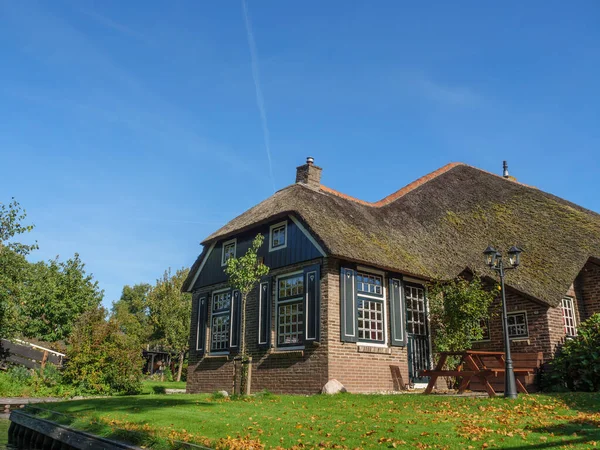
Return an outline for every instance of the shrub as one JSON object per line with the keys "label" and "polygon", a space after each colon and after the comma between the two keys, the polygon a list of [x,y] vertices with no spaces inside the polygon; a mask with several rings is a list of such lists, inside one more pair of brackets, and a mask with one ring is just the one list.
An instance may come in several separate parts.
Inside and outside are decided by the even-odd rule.
{"label": "shrub", "polygon": [[32,372],[28,369],[22,366],[12,366],[6,371],[11,381],[25,385],[29,385],[32,380]]}
{"label": "shrub", "polygon": [[100,307],[83,314],[75,325],[67,352],[67,361],[64,373],[64,379],[75,386],[82,392],[96,394],[112,394],[116,393],[133,394],[141,392],[141,386],[143,361],[141,347],[135,338],[124,334],[120,329],[119,324],[113,319],[106,321],[106,310]]}
{"label": "shrub", "polygon": [[555,389],[562,386],[574,391],[589,391],[596,392],[600,390],[600,313],[596,313],[587,320],[579,325],[578,336],[567,340],[562,348],[550,365],[551,371],[544,377],[544,386],[548,389]]}

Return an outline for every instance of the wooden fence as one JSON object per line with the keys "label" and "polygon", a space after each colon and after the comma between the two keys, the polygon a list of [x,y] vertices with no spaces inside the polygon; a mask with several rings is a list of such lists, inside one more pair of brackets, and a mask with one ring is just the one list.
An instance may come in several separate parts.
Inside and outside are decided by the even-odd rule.
{"label": "wooden fence", "polygon": [[0,342],[0,347],[4,354],[4,358],[0,363],[5,362],[24,366],[30,369],[35,369],[43,367],[49,362],[57,366],[61,366],[66,355],[34,344],[21,341],[14,342],[3,339]]}

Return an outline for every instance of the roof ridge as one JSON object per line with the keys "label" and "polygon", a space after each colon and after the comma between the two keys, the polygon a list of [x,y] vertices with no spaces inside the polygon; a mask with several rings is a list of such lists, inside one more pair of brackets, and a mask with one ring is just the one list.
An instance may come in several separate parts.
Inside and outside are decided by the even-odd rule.
{"label": "roof ridge", "polygon": [[368,202],[345,194],[323,185],[320,186],[322,191],[366,206],[375,207],[381,207],[389,204],[393,202],[419,187],[458,166],[468,166],[466,164],[458,162],[450,163],[426,175],[419,178],[393,193],[376,202]]}
{"label": "roof ridge", "polygon": [[419,178],[393,193],[376,202],[370,202],[353,197],[323,185],[320,186],[321,191],[370,207],[383,207],[395,201],[419,187],[456,167],[461,166],[471,168],[482,172],[520,185],[531,189],[540,190],[537,188],[519,181],[513,177],[507,178],[489,171],[467,164],[460,162],[452,162],[430,173]]}

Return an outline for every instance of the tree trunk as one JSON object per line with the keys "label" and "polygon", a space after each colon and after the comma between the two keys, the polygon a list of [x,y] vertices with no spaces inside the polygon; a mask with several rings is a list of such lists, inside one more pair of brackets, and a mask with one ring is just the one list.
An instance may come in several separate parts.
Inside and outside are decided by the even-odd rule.
{"label": "tree trunk", "polygon": [[176,381],[179,382],[181,381],[182,369],[183,369],[184,359],[185,352],[182,351],[179,356],[179,363],[177,376]]}

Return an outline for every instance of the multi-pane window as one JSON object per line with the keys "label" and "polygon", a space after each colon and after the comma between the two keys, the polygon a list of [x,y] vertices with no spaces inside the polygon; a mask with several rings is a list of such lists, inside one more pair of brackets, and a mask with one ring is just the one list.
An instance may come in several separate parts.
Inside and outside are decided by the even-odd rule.
{"label": "multi-pane window", "polygon": [[359,297],[357,301],[358,327],[358,334],[359,340],[368,341],[375,341],[384,342],[384,321],[383,302],[376,300],[369,300]]}
{"label": "multi-pane window", "polygon": [[228,259],[232,257],[235,257],[236,251],[236,239],[229,241],[223,243],[222,254],[222,265],[225,265]]}
{"label": "multi-pane window", "polygon": [[425,293],[423,288],[410,285],[405,285],[406,314],[407,318],[407,333],[415,335],[427,335],[427,316],[425,306]]}
{"label": "multi-pane window", "polygon": [[273,225],[270,232],[270,250],[275,250],[286,247],[287,233],[287,224],[288,223],[284,222],[279,224]]}
{"label": "multi-pane window", "polygon": [[383,280],[381,276],[371,274],[362,272],[356,272],[357,310],[358,339],[362,342],[385,343],[385,320],[383,290]]}
{"label": "multi-pane window", "polygon": [[570,297],[566,297],[562,299],[562,313],[564,329],[567,336],[575,336],[577,333],[575,314],[573,299]]}
{"label": "multi-pane window", "polygon": [[289,297],[302,296],[304,292],[304,279],[303,275],[300,275],[292,277],[284,278],[279,280],[279,297],[280,299]]}
{"label": "multi-pane window", "polygon": [[287,346],[302,345],[304,341],[304,274],[299,274],[278,279],[278,294],[277,313],[278,317],[277,326],[277,340],[278,346]]}
{"label": "multi-pane window", "polygon": [[229,348],[230,326],[231,291],[225,291],[227,292],[214,293],[212,297],[212,308],[210,341],[211,343],[210,349],[214,352],[225,351]]}
{"label": "multi-pane window", "polygon": [[507,314],[508,334],[510,338],[515,338],[528,337],[528,331],[527,316],[525,312],[519,312],[515,313],[511,313]]}
{"label": "multi-pane window", "polygon": [[356,277],[356,287],[358,292],[361,293],[371,294],[380,296],[382,293],[382,277],[365,273],[357,272]]}

